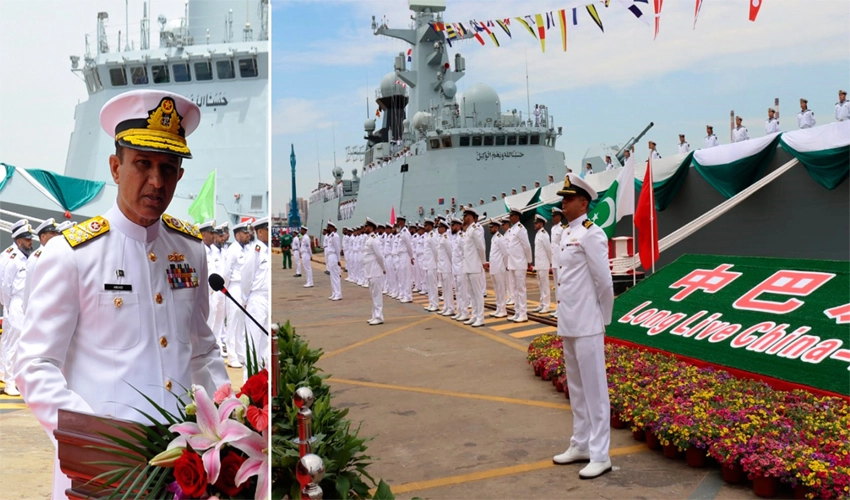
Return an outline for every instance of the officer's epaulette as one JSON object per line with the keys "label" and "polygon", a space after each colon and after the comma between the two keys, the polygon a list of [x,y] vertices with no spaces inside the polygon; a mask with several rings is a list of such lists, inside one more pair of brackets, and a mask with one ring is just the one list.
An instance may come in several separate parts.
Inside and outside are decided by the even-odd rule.
{"label": "officer's epaulette", "polygon": [[33,254],[35,258],[37,258],[41,255],[42,249],[39,249]]}
{"label": "officer's epaulette", "polygon": [[73,249],[74,248],[103,234],[107,233],[110,230],[108,221],[101,216],[97,216],[64,230],[62,233],[65,238]]}
{"label": "officer's epaulette", "polygon": [[256,245],[255,247],[255,251],[260,253],[261,249],[260,245]]}
{"label": "officer's epaulette", "polygon": [[372,233],[371,236],[373,238],[375,238],[376,237],[374,233]]}
{"label": "officer's epaulette", "polygon": [[17,254],[18,253],[11,253],[11,255],[9,257],[10,260],[14,260]]}
{"label": "officer's epaulette", "polygon": [[10,247],[6,249],[5,253],[9,254],[10,253],[11,253],[13,249],[14,248]]}
{"label": "officer's epaulette", "polygon": [[588,228],[593,225],[593,223],[590,219],[586,219],[582,224],[585,228]]}
{"label": "officer's epaulette", "polygon": [[563,229],[567,229],[569,227],[569,223],[568,221],[563,223],[562,222],[561,226]]}
{"label": "officer's epaulette", "polygon": [[166,214],[163,214],[162,219],[163,223],[169,228],[190,237],[198,239],[203,239],[200,232],[196,226],[186,221],[181,220]]}

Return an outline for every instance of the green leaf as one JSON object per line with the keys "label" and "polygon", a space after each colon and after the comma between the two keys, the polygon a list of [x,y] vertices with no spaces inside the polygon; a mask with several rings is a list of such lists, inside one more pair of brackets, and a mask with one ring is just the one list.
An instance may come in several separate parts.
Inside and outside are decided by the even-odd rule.
{"label": "green leaf", "polygon": [[374,500],[393,500],[396,498],[393,494],[389,485],[385,482],[382,479],[379,483],[375,493],[373,497]]}
{"label": "green leaf", "polygon": [[349,494],[350,484],[349,480],[345,476],[341,476],[337,478],[336,484],[336,488],[341,500],[347,500]]}

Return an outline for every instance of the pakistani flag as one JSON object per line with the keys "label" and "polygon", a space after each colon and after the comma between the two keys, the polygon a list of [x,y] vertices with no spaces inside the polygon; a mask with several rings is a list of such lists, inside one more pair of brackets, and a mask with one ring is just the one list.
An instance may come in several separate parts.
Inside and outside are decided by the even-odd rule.
{"label": "pakistani flag", "polygon": [[215,212],[216,171],[213,170],[209,175],[198,195],[192,203],[188,210],[189,214],[197,225],[215,217]]}
{"label": "pakistani flag", "polygon": [[616,179],[606,191],[604,196],[598,201],[595,208],[587,216],[606,233],[607,238],[611,239],[614,235],[616,224],[622,217],[634,214],[634,174],[635,170],[634,163],[634,157],[630,156],[625,165],[620,171]]}

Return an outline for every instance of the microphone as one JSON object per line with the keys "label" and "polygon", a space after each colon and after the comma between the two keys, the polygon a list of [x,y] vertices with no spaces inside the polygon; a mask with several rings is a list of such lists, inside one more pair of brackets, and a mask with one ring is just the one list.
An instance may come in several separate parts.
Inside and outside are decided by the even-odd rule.
{"label": "microphone", "polygon": [[241,311],[257,325],[260,330],[268,336],[269,332],[237,301],[231,296],[224,285],[224,281],[223,277],[216,273],[209,274],[208,281],[209,285],[215,292],[222,291],[232,302],[238,306]]}

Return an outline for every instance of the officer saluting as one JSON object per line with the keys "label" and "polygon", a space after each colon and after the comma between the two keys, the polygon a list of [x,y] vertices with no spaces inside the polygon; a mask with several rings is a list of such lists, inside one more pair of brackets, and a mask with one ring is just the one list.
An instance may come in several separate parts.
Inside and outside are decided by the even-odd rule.
{"label": "officer saluting", "polygon": [[[156,416],[158,413],[134,387],[170,412],[177,412],[177,395],[194,384],[203,386],[209,394],[229,381],[213,335],[206,323],[208,313],[206,257],[196,228],[164,213],[183,174],[182,161],[192,157],[185,138],[199,126],[200,108],[187,98],[164,91],[136,90],[110,98],[101,111],[101,127],[116,140],[116,153],[109,157],[109,168],[118,189],[117,201],[108,212],[64,231],[46,245],[34,273],[32,294],[39,298],[29,302],[16,365],[16,380],[26,402],[50,436],[56,427],[59,408],[143,422],[137,409]],[[70,481],[60,472],[57,460],[54,471],[54,498],[63,498]]]}
{"label": "officer saluting", "polygon": [[558,335],[563,337],[563,348],[573,416],[573,433],[568,451],[553,458],[555,464],[567,464],[580,461],[591,461],[578,473],[581,478],[590,479],[610,471],[612,467],[609,456],[610,434],[610,407],[604,355],[604,327],[611,322],[614,296],[608,261],[608,247],[606,234],[587,218],[588,204],[598,195],[589,185],[577,176],[568,173],[563,188],[556,194],[563,196],[562,207],[564,216],[569,222],[562,235],[557,294],[558,302]]}

